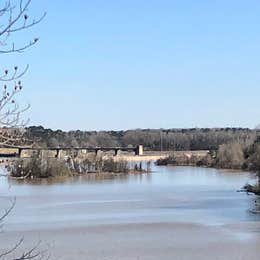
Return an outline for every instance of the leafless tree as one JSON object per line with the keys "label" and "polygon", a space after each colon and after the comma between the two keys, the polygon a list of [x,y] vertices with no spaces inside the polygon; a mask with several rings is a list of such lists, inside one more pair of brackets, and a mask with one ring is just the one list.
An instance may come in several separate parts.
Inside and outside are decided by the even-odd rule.
{"label": "leafless tree", "polygon": [[[2,95],[0,95],[0,145],[10,147],[22,142],[21,136],[22,132],[18,130],[23,128],[28,122],[28,120],[23,120],[21,116],[22,113],[29,109],[29,105],[21,107],[16,100],[16,98],[23,88],[21,77],[27,72],[29,67],[28,65],[21,69],[14,65],[13,68],[5,68],[4,71],[0,72],[0,88],[2,88]],[[11,54],[23,52],[37,43],[39,39],[35,38],[29,41],[23,45],[17,46],[12,40],[15,33],[20,31],[27,30],[39,23],[44,19],[46,12],[40,18],[36,19],[30,18],[28,12],[32,0],[9,0],[7,1],[1,1],[0,6],[0,54]],[[7,128],[9,131],[3,131]],[[13,131],[9,130],[13,129]]]}
{"label": "leafless tree", "polygon": [[[0,88],[2,88],[2,93],[0,96],[0,145],[10,147],[19,144],[24,141],[21,137],[21,129],[26,125],[27,121],[22,119],[21,114],[29,108],[29,105],[22,107],[19,105],[16,99],[17,95],[22,91],[23,87],[21,79],[23,75],[27,72],[29,67],[28,65],[21,69],[14,65],[13,68],[6,68],[1,72],[0,70]],[[47,13],[44,13],[40,18],[36,19],[31,18],[28,13],[32,0],[7,0],[0,2],[0,54],[4,55],[11,54],[18,54],[33,46],[38,42],[39,38],[34,38],[23,45],[17,46],[13,40],[13,35],[17,32],[29,29],[42,21]],[[39,243],[23,253],[18,252],[24,241],[22,237],[15,245],[3,252],[0,252],[0,260],[7,259],[21,260],[32,259],[43,259],[44,255],[43,252],[39,251]],[[15,198],[11,203],[10,207],[1,214],[0,211],[0,225],[2,225],[4,220],[9,216],[15,205]]]}
{"label": "leafless tree", "polygon": [[[20,238],[17,242],[8,249],[2,252],[0,252],[0,260],[4,260],[8,259],[15,260],[24,260],[35,259],[39,260],[44,259],[49,259],[48,251],[44,250],[39,250],[39,247],[41,243],[41,241],[40,241],[34,245],[34,246],[27,250],[20,253],[19,251],[24,242],[24,238]],[[2,224],[12,211],[15,206],[16,202],[16,201],[15,197],[12,201],[11,199],[11,204],[9,208],[5,210],[3,214],[0,217],[0,227],[2,227]]]}

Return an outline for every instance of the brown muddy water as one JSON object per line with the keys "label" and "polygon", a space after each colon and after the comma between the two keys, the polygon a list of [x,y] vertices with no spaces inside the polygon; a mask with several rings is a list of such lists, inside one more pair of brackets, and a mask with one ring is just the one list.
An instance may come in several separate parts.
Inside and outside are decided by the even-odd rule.
{"label": "brown muddy water", "polygon": [[245,259],[249,260],[259,259],[260,253],[260,216],[251,212],[257,208],[260,201],[258,197],[237,192],[246,182],[255,183],[254,175],[244,172],[231,172],[213,169],[186,167],[154,167],[152,174],[120,176],[105,179],[92,177],[88,178],[84,177],[67,179],[57,183],[44,182],[40,183],[29,183],[9,181],[4,177],[0,178],[0,203],[1,209],[8,207],[9,199],[16,196],[16,205],[13,211],[4,224],[3,231],[0,235],[0,252],[12,246],[20,237],[24,237],[23,249],[28,248],[41,240],[40,250],[47,249],[53,259],[121,260],[190,259],[196,260],[211,259],[239,260]]}

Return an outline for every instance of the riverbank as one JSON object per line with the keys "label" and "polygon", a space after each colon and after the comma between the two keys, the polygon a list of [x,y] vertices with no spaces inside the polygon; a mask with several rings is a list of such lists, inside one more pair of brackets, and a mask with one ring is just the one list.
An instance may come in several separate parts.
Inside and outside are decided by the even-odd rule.
{"label": "riverbank", "polygon": [[247,184],[244,186],[244,190],[248,193],[254,193],[256,195],[260,195],[260,188],[259,184],[253,185]]}
{"label": "riverbank", "polygon": [[[228,168],[227,168],[226,164],[219,163],[218,153],[209,151],[205,153],[199,153],[195,152],[194,154],[185,153],[181,153],[173,152],[170,156],[158,159],[156,162],[156,166],[185,166],[202,167],[218,169],[230,171],[237,171],[246,170],[250,171],[255,174],[258,175],[258,179],[260,178],[259,168],[252,167],[252,165],[248,165],[248,162],[244,161],[243,164],[238,161],[233,168],[230,164]],[[260,195],[260,184],[259,186],[260,181],[258,181],[256,185],[248,184],[243,185],[243,191],[257,195]],[[258,173],[255,173],[257,169]]]}

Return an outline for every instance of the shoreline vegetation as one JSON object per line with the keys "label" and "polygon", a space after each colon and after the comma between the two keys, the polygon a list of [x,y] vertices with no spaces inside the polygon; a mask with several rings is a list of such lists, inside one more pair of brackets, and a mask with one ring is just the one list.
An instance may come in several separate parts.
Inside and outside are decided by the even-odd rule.
{"label": "shoreline vegetation", "polygon": [[236,143],[225,144],[221,145],[217,151],[209,151],[206,155],[202,156],[192,155],[178,154],[174,152],[166,158],[159,159],[156,161],[156,165],[161,166],[165,166],[169,165],[174,166],[187,166],[204,167],[220,169],[235,170],[242,170],[257,173],[258,181],[255,185],[245,184],[243,190],[249,193],[253,193],[256,195],[260,195],[260,144],[258,138],[255,142],[247,146]]}
{"label": "shoreline vegetation", "polygon": [[[25,129],[24,139],[29,140],[33,143],[33,147],[46,147],[50,148],[65,147],[134,147],[141,144],[143,145],[147,154],[151,151],[157,152],[161,151],[166,152],[167,158],[163,158],[156,161],[156,165],[175,165],[188,166],[211,167],[223,169],[245,170],[255,172],[260,172],[260,129],[236,128],[202,128],[180,129],[140,129],[121,131],[73,131],[65,132],[61,130],[56,130],[46,129],[41,126],[33,126]],[[122,159],[117,160],[97,156],[93,158],[76,158],[72,157],[66,160],[54,160],[47,158],[32,158],[30,161],[21,159],[9,166],[9,174],[15,178],[46,178],[51,176],[62,175],[67,176],[88,173],[95,173],[108,172],[118,174],[141,173],[150,171],[144,167],[134,166]],[[204,155],[198,156],[193,151],[204,151]],[[187,156],[184,156],[186,151],[191,151]]]}
{"label": "shoreline vegetation", "polygon": [[259,195],[260,197],[260,185],[258,184],[254,185],[246,184],[243,188],[243,190],[247,192],[248,193],[254,193],[255,195]]}
{"label": "shoreline vegetation", "polygon": [[122,160],[116,161],[111,158],[96,157],[93,159],[86,158],[84,159],[74,159],[70,158],[64,159],[37,157],[31,157],[33,158],[19,159],[6,166],[9,173],[9,177],[14,179],[21,180],[40,179],[66,177],[71,177],[76,176],[93,174],[100,175],[116,175],[137,174],[148,173],[151,171],[150,166],[150,162],[145,163],[146,168],[144,168],[143,162],[135,163],[131,165],[126,161]]}

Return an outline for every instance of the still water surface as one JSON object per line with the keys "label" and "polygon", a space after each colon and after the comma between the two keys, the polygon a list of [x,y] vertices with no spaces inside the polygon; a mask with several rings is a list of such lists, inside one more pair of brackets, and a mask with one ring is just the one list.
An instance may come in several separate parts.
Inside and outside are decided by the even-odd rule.
{"label": "still water surface", "polygon": [[[153,173],[149,174],[123,176],[107,179],[99,179],[82,177],[69,179],[60,183],[23,183],[11,182],[4,178],[0,178],[0,205],[7,205],[7,199],[16,195],[17,203],[15,208],[4,227],[6,239],[3,248],[16,236],[21,235],[28,238],[28,243],[36,237],[51,244],[51,250],[54,256],[60,259],[158,259],[162,257],[166,259],[243,259],[248,258],[257,260],[260,253],[260,246],[256,246],[260,238],[260,216],[251,212],[257,207],[258,201],[257,197],[237,192],[246,182],[255,183],[255,175],[243,172],[230,172],[221,170],[187,167],[154,167]],[[221,254],[218,247],[222,248]]]}

